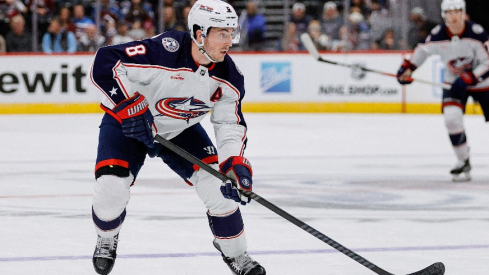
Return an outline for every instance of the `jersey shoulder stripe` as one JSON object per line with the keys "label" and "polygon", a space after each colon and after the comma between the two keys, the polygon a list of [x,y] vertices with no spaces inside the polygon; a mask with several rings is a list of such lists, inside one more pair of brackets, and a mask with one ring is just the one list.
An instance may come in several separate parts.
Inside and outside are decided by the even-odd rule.
{"label": "jersey shoulder stripe", "polygon": [[[485,43],[488,39],[487,33],[482,26],[471,21],[466,21],[466,25],[464,30],[460,38],[462,39],[466,38],[476,40]],[[433,28],[426,41],[427,42],[437,42],[451,40],[452,35],[450,33],[446,24],[440,24]]]}
{"label": "jersey shoulder stripe", "polygon": [[450,36],[447,31],[447,26],[444,24],[439,24],[432,29],[430,35],[427,37],[426,42],[436,42],[449,40],[451,39]]}

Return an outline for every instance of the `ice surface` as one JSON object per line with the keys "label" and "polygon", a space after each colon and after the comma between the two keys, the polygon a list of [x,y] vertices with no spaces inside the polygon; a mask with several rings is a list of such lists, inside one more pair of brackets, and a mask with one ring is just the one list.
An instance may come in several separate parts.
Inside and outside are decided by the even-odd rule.
{"label": "ice surface", "polygon": [[[407,274],[421,269],[435,262],[443,261],[449,275],[489,274],[489,129],[482,116],[466,116],[465,120],[473,168],[471,183],[452,183],[448,171],[456,162],[440,115],[309,114],[246,114],[249,141],[246,153],[254,168],[254,191],[296,217],[380,267],[394,274]],[[85,115],[0,115],[0,274],[95,274],[91,262],[96,236],[91,219],[91,204],[98,129],[101,114]],[[158,159],[148,158],[132,191],[125,222],[122,228],[116,264],[111,274],[182,274],[217,275],[230,273],[211,243],[212,239],[203,204],[198,198],[193,188],[188,186]],[[242,208],[249,245],[249,253],[266,268],[268,274],[342,274],[367,275],[373,272],[255,202]],[[211,124],[205,119],[204,126],[212,132]]]}

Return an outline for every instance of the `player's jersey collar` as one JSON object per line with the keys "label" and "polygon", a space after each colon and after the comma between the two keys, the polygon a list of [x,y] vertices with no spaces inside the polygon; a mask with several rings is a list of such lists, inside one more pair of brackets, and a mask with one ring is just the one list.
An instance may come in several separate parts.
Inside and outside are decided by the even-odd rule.
{"label": "player's jersey collar", "polygon": [[[451,32],[448,26],[449,25],[445,25],[446,31],[447,34],[450,39],[455,35],[452,33]],[[457,36],[462,37],[463,37],[467,27],[467,21],[465,21],[464,27],[460,34],[460,35]]]}

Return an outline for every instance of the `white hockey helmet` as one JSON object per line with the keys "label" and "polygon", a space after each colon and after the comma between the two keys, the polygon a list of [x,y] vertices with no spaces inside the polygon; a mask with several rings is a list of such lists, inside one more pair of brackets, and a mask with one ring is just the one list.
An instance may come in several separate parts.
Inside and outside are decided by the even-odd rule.
{"label": "white hockey helmet", "polygon": [[204,38],[207,36],[209,29],[213,27],[226,28],[233,28],[234,30],[232,37],[232,43],[236,44],[239,43],[240,35],[240,30],[238,22],[238,15],[232,6],[225,2],[218,0],[198,0],[192,7],[188,16],[188,27],[192,38],[195,42],[195,34],[196,30],[200,29]]}
{"label": "white hockey helmet", "polygon": [[446,15],[444,14],[448,11],[453,10],[462,10],[465,18],[466,5],[465,0],[443,0],[441,4],[441,14],[444,19],[445,19]]}

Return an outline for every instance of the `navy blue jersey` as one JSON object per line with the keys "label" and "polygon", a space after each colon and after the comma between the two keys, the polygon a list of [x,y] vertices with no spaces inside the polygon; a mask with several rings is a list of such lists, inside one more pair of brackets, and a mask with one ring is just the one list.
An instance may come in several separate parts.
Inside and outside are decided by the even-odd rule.
{"label": "navy blue jersey", "polygon": [[139,92],[147,98],[150,110],[154,117],[157,133],[170,140],[187,128],[200,122],[206,114],[212,110],[211,121],[214,125],[219,156],[221,161],[232,155],[242,155],[246,140],[246,125],[241,110],[241,101],[245,93],[243,76],[230,57],[226,56],[223,62],[213,63],[208,67],[197,64],[193,59],[191,53],[192,40],[187,32],[169,31],[149,39],[99,48],[96,54],[91,71],[92,82],[105,94],[105,99],[101,102],[104,108],[112,109],[115,105]]}
{"label": "navy blue jersey", "polygon": [[470,69],[480,81],[477,85],[469,87],[468,91],[484,91],[489,89],[489,58],[488,47],[489,45],[487,33],[480,25],[470,21],[466,21],[464,30],[460,36],[455,36],[451,34],[446,24],[437,25],[431,32],[427,38],[425,43],[419,44],[415,49],[411,61],[414,65],[419,66],[431,55],[439,55],[446,68],[445,81],[451,83],[457,78],[463,70]]}

